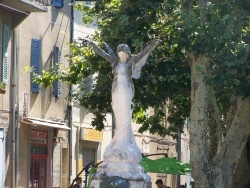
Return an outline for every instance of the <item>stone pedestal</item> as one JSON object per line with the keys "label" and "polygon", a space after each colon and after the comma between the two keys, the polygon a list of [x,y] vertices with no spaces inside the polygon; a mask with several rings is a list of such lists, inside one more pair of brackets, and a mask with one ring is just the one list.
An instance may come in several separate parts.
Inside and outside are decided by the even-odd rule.
{"label": "stone pedestal", "polygon": [[110,188],[114,187],[119,188],[151,188],[151,181],[150,176],[144,173],[143,167],[140,166],[142,165],[136,164],[119,163],[109,162],[104,162],[100,165],[99,165],[97,173],[95,173],[92,179],[91,186],[91,188]]}
{"label": "stone pedestal", "polygon": [[110,188],[114,187],[121,188],[151,188],[151,181],[150,176],[144,173],[144,168],[140,165],[142,156],[140,150],[136,144],[131,128],[129,127],[123,131],[124,135],[120,135],[116,134],[113,139],[109,145],[105,150],[104,154],[103,161],[98,167],[97,172],[93,175],[91,183],[92,188]]}

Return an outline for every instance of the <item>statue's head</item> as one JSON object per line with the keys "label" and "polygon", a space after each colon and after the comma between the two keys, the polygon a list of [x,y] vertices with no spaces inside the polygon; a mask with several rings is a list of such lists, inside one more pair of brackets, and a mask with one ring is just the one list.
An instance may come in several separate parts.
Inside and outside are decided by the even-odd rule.
{"label": "statue's head", "polygon": [[116,49],[117,54],[119,52],[124,52],[128,54],[130,57],[131,53],[130,48],[127,44],[121,44],[117,46],[117,51]]}

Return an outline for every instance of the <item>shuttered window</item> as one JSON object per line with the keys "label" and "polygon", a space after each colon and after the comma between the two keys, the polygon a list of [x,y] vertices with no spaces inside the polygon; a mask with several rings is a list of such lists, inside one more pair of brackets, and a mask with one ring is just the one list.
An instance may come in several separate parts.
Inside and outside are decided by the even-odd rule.
{"label": "shuttered window", "polygon": [[55,7],[62,8],[64,5],[64,0],[53,0],[53,4]]}
{"label": "shuttered window", "polygon": [[82,148],[83,160],[83,165],[84,165],[83,167],[89,164],[89,163],[94,161],[95,163],[95,149],[93,148]]}
{"label": "shuttered window", "polygon": [[1,81],[6,84],[8,83],[8,51],[9,37],[10,33],[9,35],[10,30],[9,32],[9,26],[5,24],[3,24],[2,45],[2,79]]}
{"label": "shuttered window", "polygon": [[[58,72],[60,65],[61,57],[61,53],[59,47],[54,47],[54,68],[56,73]],[[59,98],[60,94],[60,82],[58,81],[54,81],[53,84],[53,96],[57,98]]]}
{"label": "shuttered window", "polygon": [[[94,162],[95,164],[95,157],[96,159],[95,155],[96,151],[94,148],[82,148],[83,162],[83,167],[84,167],[90,163],[90,162]],[[85,182],[86,181],[85,177],[86,173],[84,170],[82,174],[82,178]],[[83,181],[83,185],[85,186],[85,184]]]}
{"label": "shuttered window", "polygon": [[[33,69],[33,70],[36,74],[40,74],[40,69],[41,53],[41,40],[36,39],[32,39],[31,44],[31,66]],[[34,82],[33,81],[33,76],[31,73],[31,91],[37,93],[39,93],[40,88],[38,84]]]}

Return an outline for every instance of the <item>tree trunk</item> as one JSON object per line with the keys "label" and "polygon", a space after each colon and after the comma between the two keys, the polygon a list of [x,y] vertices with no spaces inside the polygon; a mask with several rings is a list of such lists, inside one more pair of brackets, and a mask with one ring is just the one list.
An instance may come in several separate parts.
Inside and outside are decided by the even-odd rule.
{"label": "tree trunk", "polygon": [[233,181],[232,181],[235,175],[237,165],[240,160],[241,155],[246,146],[246,143],[250,134],[250,115],[249,117],[250,111],[250,98],[249,97],[242,99],[238,99],[237,110],[235,114],[235,116],[225,138],[221,151],[217,155],[217,159],[218,159],[222,162],[223,174],[223,179],[224,187],[227,188],[233,187],[232,185]]}
{"label": "tree trunk", "polygon": [[250,161],[247,156],[247,148],[245,147],[242,153],[239,161],[233,178],[233,182],[232,187],[235,188],[247,188],[248,185],[249,187],[250,179]]}
{"label": "tree trunk", "polygon": [[191,54],[188,54],[191,67],[191,112],[190,117],[191,121],[190,130],[190,146],[191,156],[192,172],[192,176],[195,181],[195,187],[202,188],[206,188],[217,187],[222,184],[222,173],[220,164],[212,164],[212,161],[210,157],[209,145],[209,137],[208,133],[209,129],[209,120],[210,118],[209,113],[211,110],[211,102],[213,98],[213,93],[205,83],[203,78],[204,74],[209,73],[209,58],[205,57],[196,57]]}
{"label": "tree trunk", "polygon": [[219,115],[215,101],[214,93],[212,87],[205,83],[204,76],[210,73],[210,63],[208,57],[204,56],[195,57],[193,54],[187,53],[188,58],[191,66],[191,112],[190,117],[191,121],[190,130],[190,144],[192,171],[192,176],[195,182],[195,186],[199,188],[232,188],[232,180],[235,174],[236,167],[240,158],[241,154],[245,147],[248,137],[250,134],[250,98],[240,99],[237,100],[237,109],[234,118],[232,118],[231,124],[224,141],[222,144],[218,135],[222,135],[219,121]]}

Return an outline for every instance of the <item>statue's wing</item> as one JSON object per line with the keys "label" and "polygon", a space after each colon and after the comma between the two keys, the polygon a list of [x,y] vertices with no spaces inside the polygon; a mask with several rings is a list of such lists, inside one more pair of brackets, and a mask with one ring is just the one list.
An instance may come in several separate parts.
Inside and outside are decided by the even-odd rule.
{"label": "statue's wing", "polygon": [[117,58],[116,54],[114,52],[110,46],[105,42],[104,43],[108,51],[108,54],[113,58]]}
{"label": "statue's wing", "polygon": [[146,64],[149,56],[155,47],[156,48],[161,42],[162,41],[158,39],[154,39],[156,40],[151,41],[139,54],[133,57],[132,66],[132,76],[130,77],[137,79],[140,77],[142,67]]}
{"label": "statue's wing", "polygon": [[141,70],[143,66],[147,63],[148,58],[151,52],[150,50],[149,52],[144,55],[144,56],[139,59],[140,60],[132,64],[132,76],[130,77],[137,79],[139,79],[141,74]]}

